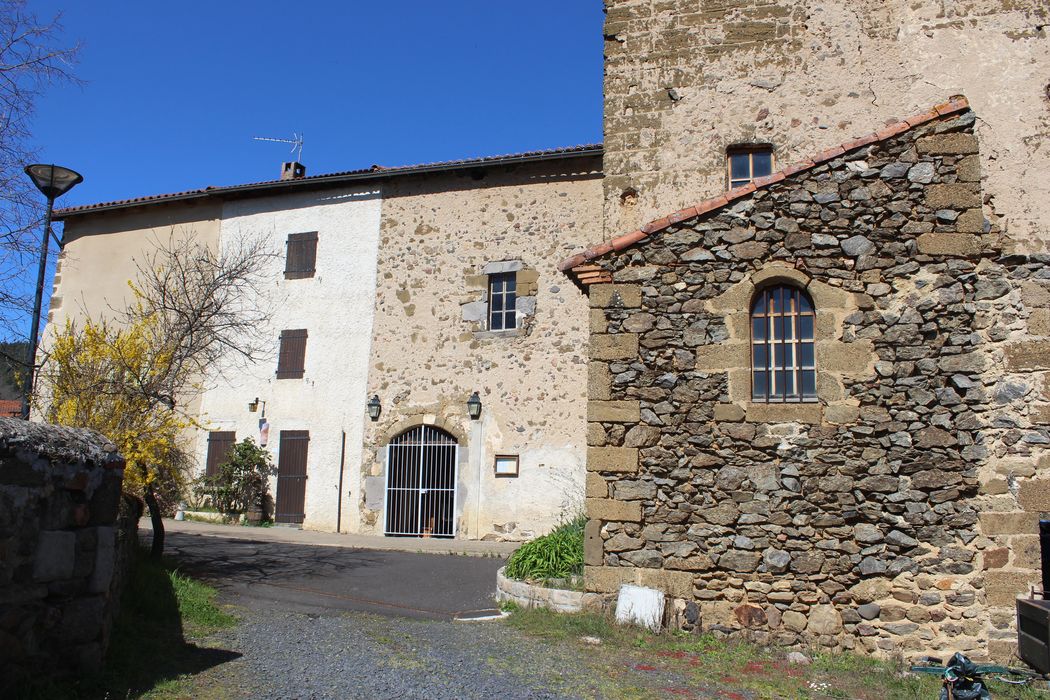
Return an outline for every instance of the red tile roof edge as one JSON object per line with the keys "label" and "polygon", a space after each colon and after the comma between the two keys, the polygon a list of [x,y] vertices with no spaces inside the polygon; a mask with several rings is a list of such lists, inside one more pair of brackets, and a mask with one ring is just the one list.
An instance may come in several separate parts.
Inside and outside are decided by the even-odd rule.
{"label": "red tile roof edge", "polygon": [[96,211],[150,204],[157,202],[203,197],[256,189],[264,189],[307,184],[323,184],[327,181],[334,181],[334,185],[345,179],[387,178],[393,176],[425,173],[430,171],[496,165],[522,160],[540,160],[579,156],[597,156],[603,153],[603,144],[584,144],[575,146],[523,152],[519,153],[391,167],[375,165],[362,169],[320,174],[288,180],[274,180],[223,186],[209,186],[197,189],[68,207],[54,210],[54,216],[56,220]]}
{"label": "red tile roof edge", "polygon": [[21,401],[17,400],[0,400],[0,417],[21,417]]}
{"label": "red tile roof edge", "polygon": [[558,269],[567,274],[580,265],[614,250],[619,251],[631,246],[682,221],[702,215],[721,208],[738,199],[783,180],[787,177],[813,168],[852,150],[885,140],[933,120],[968,110],[970,106],[966,96],[958,95],[919,114],[896,122],[878,131],[848,141],[820,152],[755,181],[648,223],[636,230],[607,241],[592,246],[564,260],[559,264]]}

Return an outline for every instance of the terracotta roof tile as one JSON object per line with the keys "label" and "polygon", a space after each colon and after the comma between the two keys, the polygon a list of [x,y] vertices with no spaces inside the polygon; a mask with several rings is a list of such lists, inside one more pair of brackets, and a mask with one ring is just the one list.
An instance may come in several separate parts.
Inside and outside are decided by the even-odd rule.
{"label": "terracotta roof tile", "polygon": [[0,400],[0,417],[21,417],[21,401],[17,400]]}
{"label": "terracotta roof tile", "polygon": [[[613,250],[619,251],[691,217],[687,214],[694,209],[697,216],[716,210],[759,189],[779,182],[790,176],[815,167],[820,164],[831,160],[851,150],[885,140],[939,117],[965,111],[971,108],[965,96],[957,95],[945,102],[904,120],[892,123],[876,132],[856,138],[818,153],[797,163],[788,166],[768,176],[761,177],[748,184],[645,224],[636,231],[614,238],[611,242],[594,245],[562,261],[558,268],[563,272],[575,274],[582,264],[610,252],[610,245]],[[577,275],[577,281],[585,285],[581,275]],[[596,272],[588,272],[587,276],[595,276]]]}
{"label": "terracotta roof tile", "polygon": [[641,230],[637,230],[613,240],[612,247],[616,250],[622,250],[648,237],[648,234]]}
{"label": "terracotta roof tile", "polygon": [[680,222],[686,220],[696,217],[698,214],[695,206],[691,206],[669,215],[667,217],[672,225]]}

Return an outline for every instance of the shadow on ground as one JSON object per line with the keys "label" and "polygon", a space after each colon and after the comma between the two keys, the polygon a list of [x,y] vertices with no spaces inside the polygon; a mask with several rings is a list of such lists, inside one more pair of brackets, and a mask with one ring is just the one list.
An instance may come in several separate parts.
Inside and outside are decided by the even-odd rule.
{"label": "shadow on ground", "polygon": [[[122,596],[121,611],[114,625],[104,667],[97,675],[75,679],[54,679],[39,677],[22,684],[14,696],[28,700],[79,700],[136,698],[144,693],[173,683],[181,676],[196,674],[240,657],[237,652],[199,646],[186,638],[189,633],[205,634],[233,623],[233,618],[215,609],[199,585],[170,574],[171,566],[152,561],[145,553],[139,553],[134,564],[133,572]],[[185,630],[183,620],[189,620],[194,629]]]}
{"label": "shadow on ground", "polygon": [[370,550],[249,540],[181,533],[167,533],[167,552],[182,573],[207,581],[221,590],[224,602],[245,606],[264,606],[301,612],[336,613],[348,610],[431,619],[451,619],[471,613],[494,610],[496,571],[505,561],[497,558]]}

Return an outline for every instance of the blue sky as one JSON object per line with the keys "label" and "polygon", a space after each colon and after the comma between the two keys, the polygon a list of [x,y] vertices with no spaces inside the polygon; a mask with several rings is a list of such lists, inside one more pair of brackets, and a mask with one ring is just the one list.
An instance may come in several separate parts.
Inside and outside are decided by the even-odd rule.
{"label": "blue sky", "polygon": [[62,12],[66,37],[82,43],[80,62],[75,71],[85,85],[52,88],[38,104],[34,132],[42,158],[79,170],[86,180],[57,204],[65,206],[215,185],[276,179],[281,161],[291,159],[286,145],[252,141],[253,136],[290,137],[294,131],[305,134],[303,160],[311,174],[382,165],[400,165],[596,142],[601,140],[602,80],[602,0],[479,0],[355,2],[127,2],[30,0],[30,8],[41,16]]}

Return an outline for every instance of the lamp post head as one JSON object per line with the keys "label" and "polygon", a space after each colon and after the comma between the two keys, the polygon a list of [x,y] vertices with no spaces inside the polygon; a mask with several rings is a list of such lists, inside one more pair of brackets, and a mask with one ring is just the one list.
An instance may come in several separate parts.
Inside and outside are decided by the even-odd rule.
{"label": "lamp post head", "polygon": [[83,177],[77,172],[67,168],[51,164],[28,164],[24,169],[35,185],[49,200],[54,200],[67,192],[76,185],[83,181]]}

